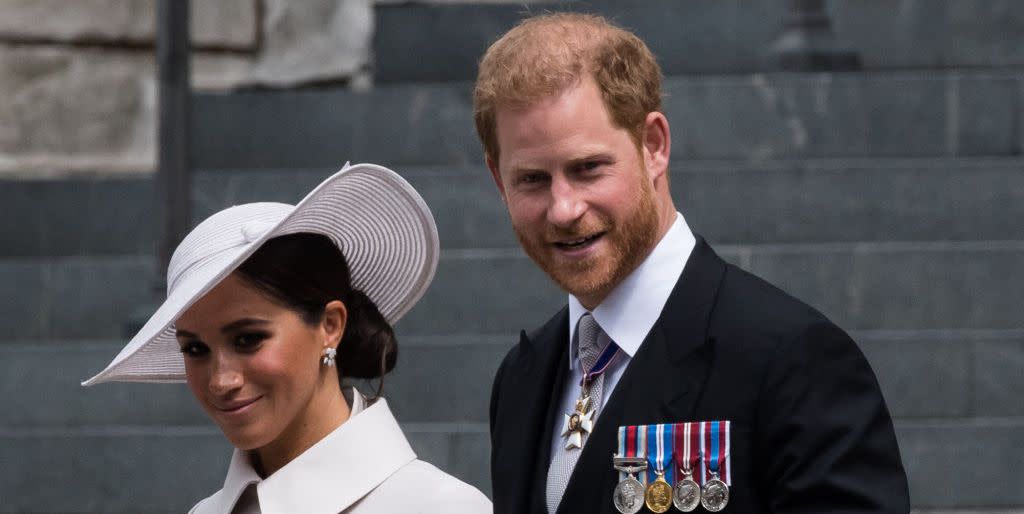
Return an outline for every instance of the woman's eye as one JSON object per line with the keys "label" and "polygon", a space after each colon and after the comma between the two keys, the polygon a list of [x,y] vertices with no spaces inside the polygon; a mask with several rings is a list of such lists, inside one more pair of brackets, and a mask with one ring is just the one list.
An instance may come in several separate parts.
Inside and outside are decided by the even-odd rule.
{"label": "woman's eye", "polygon": [[200,357],[205,355],[210,351],[206,345],[196,341],[192,341],[187,343],[181,347],[181,352],[188,357]]}
{"label": "woman's eye", "polygon": [[247,350],[256,349],[269,335],[262,332],[252,332],[250,333],[242,333],[236,336],[235,343],[236,347]]}

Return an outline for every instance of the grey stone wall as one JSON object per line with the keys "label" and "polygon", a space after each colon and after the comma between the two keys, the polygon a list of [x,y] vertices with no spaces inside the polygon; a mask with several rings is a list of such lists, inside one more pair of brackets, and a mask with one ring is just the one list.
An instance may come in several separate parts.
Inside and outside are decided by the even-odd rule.
{"label": "grey stone wall", "polygon": [[[155,1],[115,0],[13,0],[0,3],[0,176],[49,177],[73,174],[148,173],[154,169],[156,102],[154,39],[156,18]],[[373,15],[371,0],[321,0],[302,2],[279,0],[196,0],[192,2],[193,84],[199,90],[225,90],[253,86],[290,87],[307,83],[368,83]]]}

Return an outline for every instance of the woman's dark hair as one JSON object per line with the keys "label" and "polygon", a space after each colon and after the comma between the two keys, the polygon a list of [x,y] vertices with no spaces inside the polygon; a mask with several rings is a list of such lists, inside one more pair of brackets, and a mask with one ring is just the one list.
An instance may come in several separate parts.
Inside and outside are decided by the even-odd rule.
{"label": "woman's dark hair", "polygon": [[347,261],[341,251],[328,237],[319,234],[299,233],[274,238],[267,241],[237,269],[244,280],[273,300],[299,313],[306,323],[315,324],[322,320],[326,304],[335,300],[343,301],[347,310],[347,323],[338,349],[337,370],[340,378],[381,379],[381,388],[384,375],[394,368],[397,357],[397,343],[392,329],[372,300],[361,291],[352,287]]}

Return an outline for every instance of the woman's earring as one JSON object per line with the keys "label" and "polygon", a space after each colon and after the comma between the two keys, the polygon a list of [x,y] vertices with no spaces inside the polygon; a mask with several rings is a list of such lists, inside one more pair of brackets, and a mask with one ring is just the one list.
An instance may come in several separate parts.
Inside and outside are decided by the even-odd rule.
{"label": "woman's earring", "polygon": [[332,347],[325,347],[323,351],[323,356],[320,362],[328,367],[334,367],[335,365],[336,349]]}

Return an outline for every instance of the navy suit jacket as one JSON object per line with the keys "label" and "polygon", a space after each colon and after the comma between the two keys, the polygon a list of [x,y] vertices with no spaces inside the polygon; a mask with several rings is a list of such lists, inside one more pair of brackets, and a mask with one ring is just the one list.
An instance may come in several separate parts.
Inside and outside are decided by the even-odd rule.
{"label": "navy suit jacket", "polygon": [[[610,459],[617,449],[617,426],[694,421],[731,420],[732,487],[726,513],[909,513],[908,487],[891,419],[873,371],[852,339],[823,315],[762,280],[722,260],[700,237],[657,322],[626,368],[590,434],[565,491],[558,513],[616,513],[611,494],[619,479]],[[559,393],[568,373],[568,308],[564,308],[547,323],[521,340],[502,361],[493,385],[490,408],[492,489],[495,514],[546,513],[545,492],[552,431],[558,417]]]}

